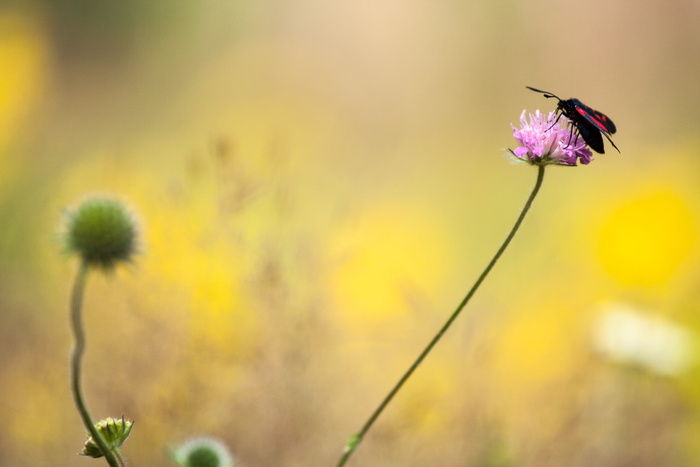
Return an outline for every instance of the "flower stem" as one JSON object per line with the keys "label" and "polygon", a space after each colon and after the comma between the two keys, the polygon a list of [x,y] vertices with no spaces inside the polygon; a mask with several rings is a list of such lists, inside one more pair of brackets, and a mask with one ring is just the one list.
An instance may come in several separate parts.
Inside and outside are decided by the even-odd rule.
{"label": "flower stem", "polygon": [[386,407],[426,357],[459,315],[484,280],[493,268],[517,232],[539,191],[543,181],[545,166],[539,165],[536,183],[520,214],[510,232],[501,246],[464,298],[443,326],[429,343],[372,414],[359,432],[351,436],[345,447],[343,455],[336,467],[344,466],[371,427]]}
{"label": "flower stem", "polygon": [[100,434],[95,427],[87,407],[84,400],[80,383],[81,379],[81,362],[85,347],[85,335],[82,323],[82,304],[85,286],[89,269],[89,265],[83,261],[77,274],[71,298],[71,324],[75,339],[75,342],[71,357],[71,387],[75,403],[79,413],[85,426],[105,457],[110,467],[120,467],[118,462]]}
{"label": "flower stem", "polygon": [[120,467],[124,467],[127,465],[125,460],[121,454],[121,452],[118,447],[115,447],[114,449],[114,453],[117,460],[118,460],[119,464]]}

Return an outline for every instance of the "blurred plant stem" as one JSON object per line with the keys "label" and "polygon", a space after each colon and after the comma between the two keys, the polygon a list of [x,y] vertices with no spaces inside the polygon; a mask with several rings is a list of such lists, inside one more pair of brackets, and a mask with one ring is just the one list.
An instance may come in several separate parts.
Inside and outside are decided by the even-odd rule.
{"label": "blurred plant stem", "polygon": [[81,364],[85,346],[85,335],[82,322],[82,306],[85,286],[90,266],[86,261],[82,261],[77,274],[71,298],[71,322],[72,328],[75,338],[75,342],[71,358],[71,379],[72,391],[77,409],[81,416],[83,423],[95,442],[96,442],[108,463],[112,467],[121,467],[124,463],[119,463],[95,426],[84,400],[80,383],[81,381]]}
{"label": "blurred plant stem", "polygon": [[114,453],[116,458],[118,461],[120,466],[125,466],[127,465],[125,459],[122,457],[120,449],[117,447],[114,448]]}
{"label": "blurred plant stem", "polygon": [[545,165],[539,165],[537,177],[535,185],[520,214],[510,232],[501,246],[464,298],[443,326],[433,338],[422,352],[372,414],[359,432],[352,435],[345,446],[343,455],[336,466],[340,467],[344,466],[371,427],[386,407],[426,357],[459,315],[501,256],[517,232],[538,193],[543,182]]}

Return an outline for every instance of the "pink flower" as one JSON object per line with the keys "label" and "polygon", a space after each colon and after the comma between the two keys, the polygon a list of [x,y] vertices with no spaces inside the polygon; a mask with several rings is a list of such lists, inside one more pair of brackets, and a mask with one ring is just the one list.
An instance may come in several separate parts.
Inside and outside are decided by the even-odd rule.
{"label": "pink flower", "polygon": [[509,150],[515,160],[527,162],[534,165],[546,165],[550,164],[570,166],[576,166],[578,162],[585,165],[592,161],[592,153],[583,139],[576,132],[571,130],[569,120],[561,117],[557,123],[557,116],[556,112],[550,112],[546,118],[538,109],[534,114],[529,114],[529,123],[526,119],[526,112],[524,109],[520,117],[521,127],[517,128],[511,124],[514,136],[520,145],[513,150]]}

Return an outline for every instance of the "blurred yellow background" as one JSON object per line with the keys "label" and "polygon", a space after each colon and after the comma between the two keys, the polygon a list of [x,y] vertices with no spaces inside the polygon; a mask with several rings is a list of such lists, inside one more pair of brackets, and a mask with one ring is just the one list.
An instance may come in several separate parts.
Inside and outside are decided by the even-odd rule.
{"label": "blurred yellow background", "polygon": [[[222,438],[244,466],[334,466],[343,447],[454,309],[507,234],[535,181],[536,169],[507,162],[504,148],[515,146],[510,127],[524,109],[554,110],[556,103],[524,88],[528,85],[580,100],[614,119],[621,155],[610,148],[587,167],[548,169],[541,192],[519,234],[461,317],[374,426],[349,466],[699,466],[700,462],[700,380],[694,337],[700,330],[700,163],[698,125],[700,118],[700,4],[696,1],[518,1],[430,2],[409,0],[172,2],[33,0],[0,5],[0,465],[19,467],[105,465],[79,456],[85,433],[70,396],[68,298],[78,261],[64,254],[60,239],[62,212],[95,192],[122,199],[138,217],[142,239],[137,261],[108,278],[94,273],[89,279],[84,311],[88,338],[84,375],[85,394],[95,418],[127,416],[137,422],[123,450],[132,466],[168,466],[167,447],[202,433]],[[622,358],[594,346],[599,315],[623,307],[677,326],[690,336],[685,346],[667,338],[652,356],[686,361],[661,375],[639,353],[660,339],[624,326],[611,332]]]}

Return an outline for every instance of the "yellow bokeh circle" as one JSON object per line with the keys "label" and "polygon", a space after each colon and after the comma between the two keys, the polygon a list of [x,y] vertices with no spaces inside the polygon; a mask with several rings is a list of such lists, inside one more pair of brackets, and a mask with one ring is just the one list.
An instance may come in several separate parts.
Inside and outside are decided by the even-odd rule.
{"label": "yellow bokeh circle", "polygon": [[10,13],[0,13],[0,84],[0,159],[3,169],[0,173],[0,184],[11,177],[18,160],[7,160],[7,154],[1,150],[22,129],[22,125],[34,105],[38,102],[47,81],[48,65],[48,45],[45,33],[39,22],[34,17]]}
{"label": "yellow bokeh circle", "polygon": [[336,256],[341,258],[332,278],[332,288],[335,292],[341,308],[350,316],[364,320],[379,322],[401,315],[408,310],[407,298],[414,294],[430,293],[444,278],[446,266],[445,237],[434,217],[429,213],[416,210],[406,210],[405,206],[395,205],[384,205],[366,213],[354,223],[339,231],[331,241]]}
{"label": "yellow bokeh circle", "polygon": [[664,284],[690,254],[695,244],[697,233],[691,210],[687,204],[680,196],[669,190],[658,190],[636,198],[620,206],[610,214],[604,222],[600,233],[599,254],[603,267],[622,284],[641,287]]}

